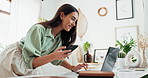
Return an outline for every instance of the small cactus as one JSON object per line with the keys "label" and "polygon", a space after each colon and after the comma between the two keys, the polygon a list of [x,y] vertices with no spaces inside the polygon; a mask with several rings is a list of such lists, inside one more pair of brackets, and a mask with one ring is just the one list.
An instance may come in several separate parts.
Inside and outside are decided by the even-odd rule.
{"label": "small cactus", "polygon": [[118,57],[119,58],[125,58],[126,54],[125,52],[119,52]]}

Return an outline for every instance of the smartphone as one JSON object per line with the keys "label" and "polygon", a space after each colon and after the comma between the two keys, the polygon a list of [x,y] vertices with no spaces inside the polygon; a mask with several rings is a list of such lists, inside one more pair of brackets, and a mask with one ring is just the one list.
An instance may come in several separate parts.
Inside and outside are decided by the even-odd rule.
{"label": "smartphone", "polygon": [[71,45],[66,48],[62,50],[72,50],[70,52],[64,53],[66,54],[71,52],[77,48],[79,46],[77,45]]}

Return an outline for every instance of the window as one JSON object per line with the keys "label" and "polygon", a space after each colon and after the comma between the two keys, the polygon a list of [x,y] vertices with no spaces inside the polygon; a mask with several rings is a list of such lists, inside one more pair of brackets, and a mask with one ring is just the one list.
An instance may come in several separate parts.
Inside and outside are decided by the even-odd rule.
{"label": "window", "polygon": [[1,46],[3,46],[7,45],[8,40],[6,39],[8,39],[9,31],[10,17],[10,1],[2,0],[0,2],[0,42]]}
{"label": "window", "polygon": [[11,10],[10,5],[10,1],[9,1],[4,0],[0,1],[0,13],[1,13],[5,14],[10,15],[10,8]]}

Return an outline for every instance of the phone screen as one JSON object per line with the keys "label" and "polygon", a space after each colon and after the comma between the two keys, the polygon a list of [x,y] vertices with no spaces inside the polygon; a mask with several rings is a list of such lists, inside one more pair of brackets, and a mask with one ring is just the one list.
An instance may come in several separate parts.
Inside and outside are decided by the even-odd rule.
{"label": "phone screen", "polygon": [[62,50],[72,50],[70,52],[64,53],[66,54],[71,52],[77,48],[79,46],[77,45],[71,45],[65,49]]}

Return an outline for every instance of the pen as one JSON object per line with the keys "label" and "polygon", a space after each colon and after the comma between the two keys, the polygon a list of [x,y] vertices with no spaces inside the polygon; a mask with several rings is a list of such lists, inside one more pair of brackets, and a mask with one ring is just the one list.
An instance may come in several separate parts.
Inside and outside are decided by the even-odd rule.
{"label": "pen", "polygon": [[84,67],[85,71],[87,71],[87,69],[88,68]]}

